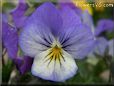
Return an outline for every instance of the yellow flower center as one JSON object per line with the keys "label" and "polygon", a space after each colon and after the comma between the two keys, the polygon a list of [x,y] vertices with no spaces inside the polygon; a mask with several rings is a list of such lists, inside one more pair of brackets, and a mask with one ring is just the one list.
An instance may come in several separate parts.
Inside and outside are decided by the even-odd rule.
{"label": "yellow flower center", "polygon": [[52,49],[52,53],[56,55],[60,53],[61,51],[61,47],[60,49],[57,45],[53,48]]}
{"label": "yellow flower center", "polygon": [[50,49],[48,54],[47,54],[46,58],[49,58],[44,61],[49,61],[48,66],[50,64],[53,59],[55,62],[59,62],[60,66],[61,64],[61,60],[62,58],[65,62],[62,51],[62,48],[57,46],[56,44],[55,46]]}

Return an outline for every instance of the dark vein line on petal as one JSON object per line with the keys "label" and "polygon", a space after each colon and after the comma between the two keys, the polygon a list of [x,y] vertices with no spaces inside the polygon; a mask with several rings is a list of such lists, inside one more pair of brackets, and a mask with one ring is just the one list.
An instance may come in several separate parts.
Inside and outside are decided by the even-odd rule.
{"label": "dark vein line on petal", "polygon": [[49,48],[50,48],[50,45],[45,45],[47,44],[41,43],[39,41],[39,45],[40,44]]}
{"label": "dark vein line on petal", "polygon": [[44,59],[48,57],[48,56],[52,54],[52,50],[50,53],[46,55]]}
{"label": "dark vein line on petal", "polygon": [[52,55],[50,60],[48,64],[48,67],[51,62],[53,58],[53,55]]}
{"label": "dark vein line on petal", "polygon": [[59,62],[60,64],[60,68],[62,64],[61,63],[60,57],[58,57]]}
{"label": "dark vein line on petal", "polygon": [[47,43],[51,45],[51,44],[45,37],[44,39]]}
{"label": "dark vein line on petal", "polygon": [[61,52],[60,55],[64,61],[65,63],[65,60]]}
{"label": "dark vein line on petal", "polygon": [[66,43],[70,38],[70,37],[66,39],[61,43],[61,45],[65,45],[63,44]]}

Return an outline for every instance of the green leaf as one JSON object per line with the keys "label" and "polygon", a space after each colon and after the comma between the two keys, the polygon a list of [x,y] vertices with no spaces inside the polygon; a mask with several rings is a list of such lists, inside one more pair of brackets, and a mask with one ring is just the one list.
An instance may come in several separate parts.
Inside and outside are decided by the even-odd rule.
{"label": "green leaf", "polygon": [[2,67],[2,81],[3,83],[7,83],[9,81],[10,75],[13,69],[13,64],[11,60],[8,60],[8,63]]}
{"label": "green leaf", "polygon": [[10,2],[4,2],[3,6],[2,9],[3,7],[3,12],[7,12],[6,13],[11,11],[11,10],[15,8],[15,5]]}

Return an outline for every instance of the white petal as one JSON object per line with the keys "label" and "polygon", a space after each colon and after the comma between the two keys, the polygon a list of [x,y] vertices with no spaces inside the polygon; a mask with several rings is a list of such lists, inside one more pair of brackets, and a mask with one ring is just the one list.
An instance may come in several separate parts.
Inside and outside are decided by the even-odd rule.
{"label": "white petal", "polygon": [[65,81],[65,80],[70,78],[76,74],[78,68],[75,62],[75,61],[71,56],[71,55],[64,51],[63,50],[63,54],[64,60],[61,56],[60,62],[61,60],[61,64],[56,60],[57,61],[53,60],[49,63],[49,61],[46,61],[46,57],[48,53],[49,55],[49,50],[48,50],[46,51],[45,51],[35,57],[32,67],[32,74],[39,77],[43,79],[54,81],[62,82]]}

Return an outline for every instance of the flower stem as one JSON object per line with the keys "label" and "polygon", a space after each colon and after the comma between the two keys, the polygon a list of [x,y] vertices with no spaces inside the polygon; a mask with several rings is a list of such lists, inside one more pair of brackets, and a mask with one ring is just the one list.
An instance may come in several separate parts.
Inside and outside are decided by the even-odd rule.
{"label": "flower stem", "polygon": [[107,57],[109,58],[109,66],[110,70],[109,74],[109,78],[108,82],[111,83],[112,81],[112,57],[111,56]]}
{"label": "flower stem", "polygon": [[3,67],[5,64],[4,57],[6,54],[7,51],[4,47],[2,54],[2,61]]}

